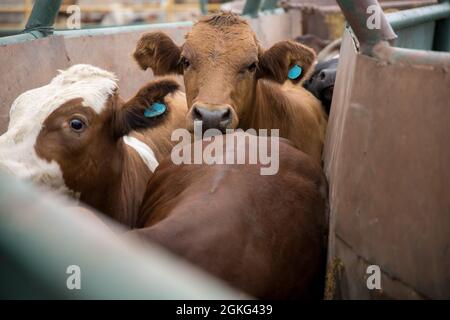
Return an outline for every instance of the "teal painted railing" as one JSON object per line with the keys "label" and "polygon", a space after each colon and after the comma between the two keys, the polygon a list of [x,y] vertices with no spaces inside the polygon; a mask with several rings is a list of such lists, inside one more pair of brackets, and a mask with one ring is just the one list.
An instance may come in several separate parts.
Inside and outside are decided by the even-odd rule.
{"label": "teal painted railing", "polygon": [[[180,22],[123,26],[98,27],[78,30],[67,30],[53,31],[53,25],[61,4],[61,0],[56,1],[48,0],[41,1],[36,1],[31,15],[26,28],[19,34],[0,38],[0,45],[4,45],[22,42],[44,37],[53,34],[57,35],[74,36],[104,34],[110,34],[114,33],[141,30],[148,30],[160,28],[168,28],[168,29],[192,25],[192,22]],[[244,7],[243,14],[253,17],[257,16],[262,11],[271,11],[277,8],[278,0],[247,0]],[[200,9],[203,14],[207,13],[208,0],[199,0]]]}
{"label": "teal painted railing", "polygon": [[[125,232],[114,225],[106,224],[75,207],[66,200],[57,198],[52,194],[39,190],[24,182],[0,172],[0,299],[198,299],[229,299],[246,298],[243,294],[236,292],[218,280],[160,248],[152,245],[144,246],[120,235]],[[74,265],[79,267],[80,290],[70,290],[67,284],[68,277],[67,268]]]}
{"label": "teal painted railing", "polygon": [[442,1],[442,3],[435,5],[416,8],[387,14],[388,21],[399,37],[393,44],[398,47],[426,50],[444,51],[450,52],[450,1]]}
{"label": "teal painted railing", "polygon": [[381,15],[381,29],[369,29],[366,24],[368,16],[372,14],[365,11],[369,6],[378,5],[378,2],[374,0],[337,0],[346,18],[361,44],[361,48],[364,53],[370,54],[374,45],[382,41],[390,41],[395,47],[425,50],[450,51],[450,0],[445,0],[438,4],[390,13]]}

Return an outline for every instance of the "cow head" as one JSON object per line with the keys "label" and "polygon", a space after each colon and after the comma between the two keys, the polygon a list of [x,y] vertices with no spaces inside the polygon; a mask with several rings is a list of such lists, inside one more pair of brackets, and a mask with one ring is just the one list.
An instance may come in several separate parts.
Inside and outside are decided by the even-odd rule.
{"label": "cow head", "polygon": [[203,129],[215,128],[223,131],[228,128],[236,128],[240,117],[250,112],[255,96],[257,80],[268,79],[281,84],[287,80],[289,71],[297,65],[301,67],[303,72],[292,81],[296,83],[302,82],[308,76],[316,55],[313,50],[301,44],[291,41],[282,41],[277,43],[268,50],[263,50],[260,46],[253,31],[246,21],[236,15],[229,13],[222,13],[204,18],[194,25],[193,29],[186,37],[186,42],[181,46],[177,46],[168,36],[161,32],[149,33],[142,36],[137,45],[134,56],[141,68],[151,68],[156,75],[174,73],[183,75],[186,89],[186,94],[189,111],[187,115],[187,128],[193,130],[193,121],[198,120],[203,122]]}
{"label": "cow head", "polygon": [[[133,130],[156,126],[168,117],[164,114],[158,117],[146,117],[143,112],[154,102],[163,100],[165,95],[178,89],[177,83],[171,80],[162,80],[142,88],[134,98],[125,103],[118,96],[117,81],[114,75],[101,69],[88,65],[75,65],[57,76],[47,85],[24,93],[15,100],[10,111],[10,122],[7,132],[0,137],[0,168],[20,177],[65,193],[88,193],[98,188],[99,183],[115,183],[111,180],[118,176],[121,170],[121,155],[119,146],[123,146],[123,137]],[[168,107],[167,114],[172,111]]]}

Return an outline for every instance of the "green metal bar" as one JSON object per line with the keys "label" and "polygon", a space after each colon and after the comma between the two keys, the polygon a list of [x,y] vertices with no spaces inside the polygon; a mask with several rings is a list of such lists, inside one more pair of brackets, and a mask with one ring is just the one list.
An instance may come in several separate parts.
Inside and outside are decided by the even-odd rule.
{"label": "green metal bar", "polygon": [[24,33],[22,34],[21,34],[10,36],[0,38],[0,46],[19,43],[32,40],[35,40],[36,38],[33,34],[29,33]]}
{"label": "green metal bar", "polygon": [[0,32],[0,37],[13,36],[21,33],[22,31],[23,30],[11,29],[1,29]]}
{"label": "green metal bar", "polygon": [[[42,190],[36,190],[30,185],[0,172],[0,299],[166,299],[235,299],[243,297],[216,279],[160,248],[152,245],[143,245],[120,235],[126,231],[114,226],[106,225],[86,213],[69,207],[75,205]],[[81,290],[69,290],[67,286],[67,268],[72,265],[80,266]]]}
{"label": "green metal bar", "polygon": [[247,0],[244,7],[243,11],[243,15],[248,15],[254,17],[256,17],[260,11],[263,0]]}
{"label": "green metal bar", "polygon": [[40,0],[35,2],[33,8],[25,28],[21,34],[0,38],[0,45],[13,44],[45,37],[52,34],[54,30],[53,27],[56,17],[59,11],[62,0]]}
{"label": "green metal bar", "polygon": [[207,4],[208,6],[208,0],[199,0],[201,14],[204,15],[206,15],[208,13],[208,9]]}
{"label": "green metal bar", "polygon": [[[377,0],[336,0],[341,9],[345,17],[360,43],[361,51],[366,54],[371,55],[372,51],[374,45],[382,41],[391,41],[397,37],[387,19]],[[372,29],[367,27],[367,21],[373,13],[368,10],[369,6],[373,8],[376,7],[380,15],[380,28],[374,28]]]}
{"label": "green metal bar", "polygon": [[[115,34],[125,32],[145,31],[162,30],[160,29],[168,30],[172,29],[181,28],[191,27],[194,23],[191,21],[185,21],[181,22],[163,23],[147,24],[127,26],[105,27],[87,29],[71,30],[62,30],[53,32],[56,35],[62,35],[65,37],[92,36],[99,35]],[[0,45],[2,39],[0,37]]]}
{"label": "green metal bar", "polygon": [[420,50],[400,48],[390,46],[385,43],[380,43],[374,47],[373,52],[373,56],[383,61],[387,61],[392,64],[400,63],[406,65],[423,65],[437,67],[441,68],[444,70],[450,68],[450,54],[446,52],[438,52],[434,51]]}
{"label": "green metal bar", "polygon": [[278,0],[264,0],[263,5],[262,3],[261,11],[272,10],[276,9],[277,8]]}
{"label": "green metal bar", "polygon": [[450,17],[450,2],[446,2],[440,4],[429,6],[400,11],[388,14],[387,15],[388,20],[394,30],[397,30],[438,20],[443,19]]}
{"label": "green metal bar", "polygon": [[25,28],[24,32],[33,34],[37,38],[45,37],[53,33],[53,27],[55,20],[60,8],[62,0],[40,0],[35,2],[32,11]]}
{"label": "green metal bar", "polygon": [[[126,26],[99,27],[86,29],[62,30],[58,30],[54,31],[53,35],[59,36],[63,36],[68,38],[73,37],[87,36],[104,35],[120,33],[140,31],[144,31],[161,30],[161,29],[168,30],[179,28],[184,28],[193,26],[193,22],[189,21],[182,21],[184,22],[163,23],[145,24]],[[22,34],[6,37],[0,38],[0,46],[5,45],[13,44],[36,39],[34,36],[29,33]]]}

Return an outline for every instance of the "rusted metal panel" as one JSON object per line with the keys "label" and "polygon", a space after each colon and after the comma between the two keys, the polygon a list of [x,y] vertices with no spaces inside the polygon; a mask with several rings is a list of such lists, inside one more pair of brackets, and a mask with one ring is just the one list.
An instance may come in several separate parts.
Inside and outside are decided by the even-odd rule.
{"label": "rusted metal panel", "polygon": [[[329,258],[329,278],[333,280],[329,285],[329,297],[351,299],[380,298],[450,298],[450,199],[447,194],[450,187],[450,150],[447,146],[450,129],[446,120],[450,117],[450,54],[431,54],[440,61],[433,63],[424,56],[431,53],[411,50],[391,48],[390,54],[396,58],[388,59],[390,55],[375,59],[358,53],[350,33],[346,33],[343,43],[325,149],[325,170],[330,182],[330,204],[331,216]],[[369,290],[366,285],[366,269],[367,265],[379,265],[382,271],[381,290]],[[337,271],[330,266],[337,264],[342,267]]]}
{"label": "rusted metal panel", "polygon": [[[434,48],[443,51],[450,51],[445,45],[445,39],[450,38],[450,30],[441,27],[445,25],[445,19],[450,20],[450,2],[445,2],[440,4],[407,10],[393,13],[389,15],[389,21],[391,25],[397,33],[399,37],[394,43],[396,47],[420,49],[425,50],[430,50]],[[436,26],[440,27],[435,32]]]}
{"label": "rusted metal panel", "polygon": [[57,70],[67,68],[70,63],[65,47],[63,37],[58,37],[54,36],[49,38],[40,39],[29,42],[4,46],[0,46],[0,60],[3,64],[2,71],[0,75],[0,135],[5,131],[9,122],[9,110],[12,103],[19,94],[23,92],[46,84],[57,74]]}
{"label": "rusted metal panel", "polygon": [[[0,299],[238,299],[248,299],[249,297],[232,289],[221,281],[212,277],[162,248],[149,244],[143,245],[130,237],[126,238],[117,236],[126,232],[123,228],[104,217],[97,216],[93,211],[75,207],[76,204],[53,194],[47,192],[0,172],[0,254],[1,258],[0,271]],[[72,265],[79,266],[82,275],[81,290],[68,290],[66,269]]]}
{"label": "rusted metal panel", "polygon": [[[122,33],[106,35],[100,35],[93,37],[86,36],[66,38],[65,45],[71,65],[81,63],[91,64],[114,72],[117,76],[119,80],[119,91],[122,97],[126,99],[131,98],[140,87],[152,79],[153,75],[151,70],[143,71],[139,68],[132,55],[138,40],[143,32],[132,32],[130,33]],[[183,44],[184,36],[190,29],[186,27],[170,30],[163,30],[179,44]]]}
{"label": "rusted metal panel", "polygon": [[301,24],[301,16],[296,12],[289,12],[289,13],[261,15],[256,19],[251,19],[248,21],[257,35],[258,39],[263,47],[266,48],[281,40],[292,39],[302,33]]}

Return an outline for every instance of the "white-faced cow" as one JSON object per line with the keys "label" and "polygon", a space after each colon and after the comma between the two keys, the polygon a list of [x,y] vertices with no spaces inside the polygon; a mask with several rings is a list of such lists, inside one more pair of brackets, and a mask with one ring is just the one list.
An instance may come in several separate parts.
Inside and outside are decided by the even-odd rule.
{"label": "white-faced cow", "polygon": [[[7,132],[0,136],[0,168],[17,176],[58,191],[75,195],[83,202],[127,225],[133,225],[148,180],[160,160],[171,152],[173,144],[170,139],[173,129],[184,126],[184,121],[187,110],[184,94],[179,91],[179,85],[172,79],[163,79],[151,82],[139,90],[135,97],[125,103],[118,95],[117,80],[113,74],[89,65],[75,65],[54,78],[48,85],[25,92],[16,99],[10,110],[10,122]],[[151,114],[146,116],[145,112],[156,102],[166,105],[166,109],[155,116]],[[131,131],[141,129],[141,133]]]}
{"label": "white-faced cow", "polygon": [[319,101],[301,86],[310,73],[316,55],[312,49],[293,41],[280,41],[267,50],[263,50],[259,44],[255,34],[245,20],[231,13],[221,13],[216,15],[205,17],[195,24],[192,30],[186,37],[186,42],[181,46],[177,46],[166,34],[159,32],[149,33],[142,36],[137,45],[134,56],[141,68],[151,68],[156,75],[163,75],[172,73],[183,74],[189,111],[187,115],[187,128],[192,131],[196,120],[203,122],[203,130],[214,128],[224,132],[227,128],[256,129],[279,129],[281,137],[289,138],[296,147],[312,156],[316,161],[320,161],[325,136],[326,118]]}

